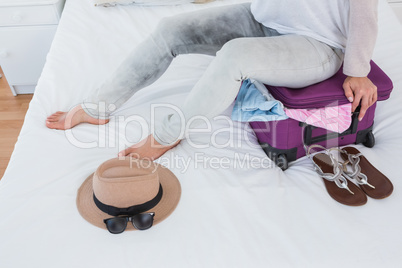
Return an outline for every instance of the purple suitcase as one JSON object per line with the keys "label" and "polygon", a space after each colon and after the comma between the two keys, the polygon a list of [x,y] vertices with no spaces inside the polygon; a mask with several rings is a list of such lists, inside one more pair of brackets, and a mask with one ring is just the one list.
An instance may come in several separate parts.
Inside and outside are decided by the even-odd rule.
{"label": "purple suitcase", "polygon": [[[256,134],[259,142],[266,154],[280,167],[284,170],[288,168],[288,163],[306,155],[304,145],[319,144],[327,148],[342,146],[354,143],[357,144],[361,143],[370,148],[374,146],[375,142],[374,136],[372,130],[374,119],[376,104],[373,104],[367,111],[362,121],[358,121],[358,114],[359,106],[352,116],[352,121],[351,126],[347,130],[340,134],[302,123],[293,119],[288,119],[279,121],[261,122],[250,122],[250,125]],[[283,87],[266,86],[274,98],[282,102],[285,107],[297,109],[310,108],[317,108],[345,104],[349,102],[344,94],[343,83],[346,77],[342,72],[342,67],[334,76],[324,81],[304,88],[294,89]],[[378,101],[385,100],[389,98],[393,85],[389,77],[373,62],[371,62],[371,71],[368,76],[377,87],[378,93]]]}

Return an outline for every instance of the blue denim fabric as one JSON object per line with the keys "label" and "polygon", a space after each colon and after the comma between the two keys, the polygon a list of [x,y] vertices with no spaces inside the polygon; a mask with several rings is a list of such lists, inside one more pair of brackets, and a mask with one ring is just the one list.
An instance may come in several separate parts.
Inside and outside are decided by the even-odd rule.
{"label": "blue denim fabric", "polygon": [[243,81],[243,82],[237,97],[231,116],[232,120],[237,121],[243,122],[262,121],[275,121],[287,119],[288,117],[285,113],[283,105],[281,102],[275,99],[267,92],[269,94],[264,94],[257,88],[255,84],[250,81],[250,79]]}

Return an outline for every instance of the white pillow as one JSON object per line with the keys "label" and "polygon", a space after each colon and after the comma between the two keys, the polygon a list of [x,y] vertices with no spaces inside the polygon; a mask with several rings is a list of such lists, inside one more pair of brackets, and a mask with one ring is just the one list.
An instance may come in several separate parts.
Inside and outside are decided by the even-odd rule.
{"label": "white pillow", "polygon": [[109,7],[119,5],[132,5],[130,4],[137,5],[149,6],[158,5],[176,5],[188,3],[205,3],[210,2],[215,0],[94,0],[95,4],[95,6],[100,6]]}

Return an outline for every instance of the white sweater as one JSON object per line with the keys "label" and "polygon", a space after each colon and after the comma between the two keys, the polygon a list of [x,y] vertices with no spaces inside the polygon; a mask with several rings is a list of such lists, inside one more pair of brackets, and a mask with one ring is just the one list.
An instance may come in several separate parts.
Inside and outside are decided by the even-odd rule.
{"label": "white sweater", "polygon": [[377,10],[378,0],[254,0],[251,6],[251,10],[256,20],[265,26],[276,30],[282,34],[295,34],[308,36],[325,43],[333,47],[342,49],[345,53],[344,66],[343,71],[346,75],[351,76],[360,77],[367,76],[370,70],[369,64],[374,48],[377,35]]}

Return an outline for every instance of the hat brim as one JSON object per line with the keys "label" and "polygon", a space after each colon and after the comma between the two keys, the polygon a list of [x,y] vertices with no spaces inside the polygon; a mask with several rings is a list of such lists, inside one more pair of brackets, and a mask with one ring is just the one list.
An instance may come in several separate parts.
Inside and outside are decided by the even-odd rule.
{"label": "hat brim", "polygon": [[[175,209],[181,197],[181,186],[176,176],[168,169],[160,164],[154,163],[157,167],[156,171],[158,174],[160,183],[163,190],[163,195],[160,201],[156,206],[146,212],[153,212],[155,213],[153,225],[155,225],[167,218]],[[78,190],[76,204],[79,212],[84,219],[90,223],[102,229],[107,229],[103,220],[109,218],[114,217],[100,210],[96,205],[93,199],[93,188],[92,181],[94,173],[86,179]],[[127,224],[126,230],[136,230],[131,224]]]}

